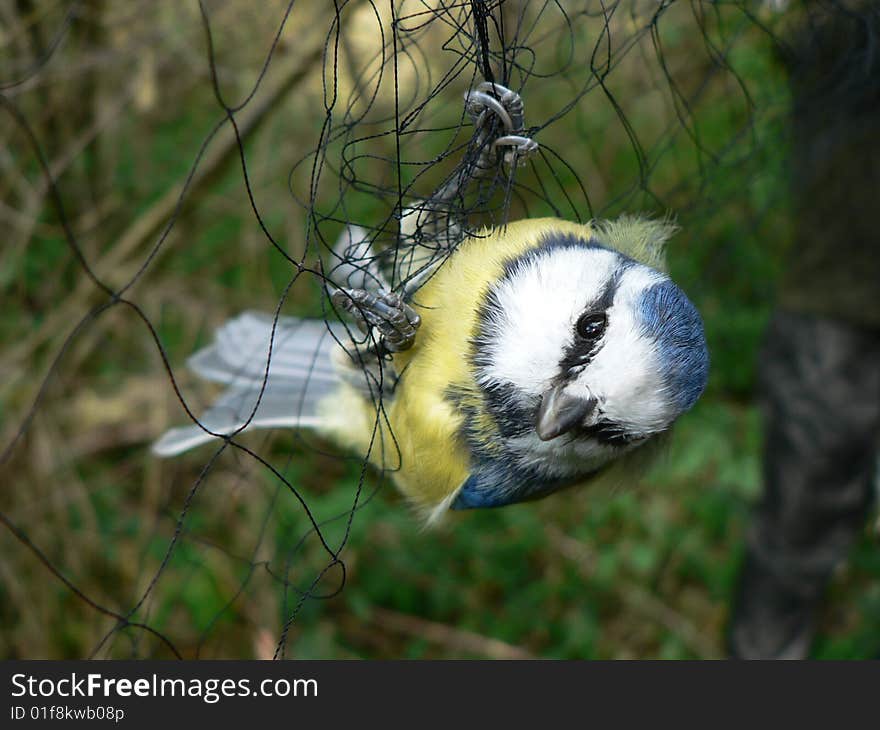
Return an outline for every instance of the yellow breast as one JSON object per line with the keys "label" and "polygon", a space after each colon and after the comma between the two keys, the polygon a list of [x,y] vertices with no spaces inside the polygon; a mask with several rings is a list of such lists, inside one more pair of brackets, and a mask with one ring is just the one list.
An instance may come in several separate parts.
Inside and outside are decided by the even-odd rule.
{"label": "yellow breast", "polygon": [[469,355],[478,322],[478,313],[489,287],[502,276],[505,263],[537,246],[548,233],[573,234],[589,238],[594,230],[589,226],[548,218],[520,221],[467,238],[425,285],[416,292],[411,301],[423,320],[412,349],[394,355],[394,368],[401,376],[393,400],[385,403],[385,414],[377,416],[375,406],[348,388],[333,398],[332,410],[347,414],[344,422],[331,429],[331,435],[343,444],[365,453],[371,442],[370,459],[377,467],[390,470],[399,489],[418,507],[428,511],[451,499],[470,472],[470,454],[461,437],[462,415],[448,397],[450,390],[478,400]]}

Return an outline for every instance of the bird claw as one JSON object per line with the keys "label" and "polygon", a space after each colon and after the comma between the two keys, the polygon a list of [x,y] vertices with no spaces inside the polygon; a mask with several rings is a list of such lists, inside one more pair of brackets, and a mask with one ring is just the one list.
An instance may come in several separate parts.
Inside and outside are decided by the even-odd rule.
{"label": "bird claw", "polygon": [[374,327],[379,333],[381,338],[380,343],[385,349],[393,353],[409,349],[413,345],[418,328],[421,322],[419,315],[397,294],[383,290],[375,291],[342,288],[335,291],[332,296],[333,303],[350,314],[363,334],[369,334]]}

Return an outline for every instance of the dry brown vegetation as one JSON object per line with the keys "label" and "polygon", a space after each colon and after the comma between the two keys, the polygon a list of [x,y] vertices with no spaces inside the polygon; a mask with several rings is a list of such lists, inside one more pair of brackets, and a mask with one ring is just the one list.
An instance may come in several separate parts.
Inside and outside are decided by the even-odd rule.
{"label": "dry brown vegetation", "polygon": [[[288,6],[280,1],[211,0],[202,4],[211,25],[217,86],[231,107],[258,91],[236,115],[253,203],[243,182],[240,146],[228,122],[201,148],[225,113],[216,100],[199,4],[146,0],[123,3],[18,1],[0,4],[0,53],[5,103],[0,121],[0,439],[0,514],[0,656],[25,658],[102,656],[272,657],[283,636],[288,657],[720,656],[726,602],[749,501],[758,491],[758,422],[750,401],[750,361],[770,300],[775,263],[756,259],[748,236],[785,231],[778,154],[763,151],[786,100],[761,32],[718,33],[717,57],[706,46],[690,3],[676,3],[653,35],[643,27],[650,2],[629,2],[614,18],[608,78],[544,131],[538,141],[557,151],[588,185],[590,211],[573,175],[553,164],[581,215],[636,205],[659,213],[674,207],[684,228],[672,264],[704,310],[716,360],[712,391],[681,429],[667,459],[639,486],[461,517],[445,530],[425,534],[388,488],[357,511],[344,553],[347,586],[334,598],[300,600],[302,590],[331,597],[339,589],[342,567],[329,562],[296,495],[257,460],[231,447],[213,461],[210,447],[166,463],[150,455],[147,445],[167,427],[186,419],[147,321],[154,327],[182,395],[197,411],[214,393],[187,373],[182,363],[220,321],[244,309],[274,310],[296,270],[269,242],[254,213],[253,201],[277,244],[291,259],[311,261],[309,213],[332,211],[339,197],[338,169],[328,167],[308,204],[311,160],[331,99],[336,120],[360,117],[364,136],[394,127],[395,79],[377,27],[391,28],[386,3],[348,2],[337,38],[332,3],[295,3],[264,75],[260,75]],[[309,436],[253,434],[240,438],[284,474],[321,522],[350,510],[360,486],[360,466]],[[420,30],[412,17],[413,53],[400,55],[396,83],[405,110],[442,77],[451,57],[441,51],[455,27],[439,21]],[[850,601],[827,621],[832,634],[877,638],[861,621],[880,595],[865,585],[877,559],[868,550],[835,588]],[[579,67],[527,86],[534,125],[552,118],[591,76]],[[471,76],[462,72],[418,123],[454,126]],[[397,137],[388,135],[362,142],[361,150],[382,159],[357,173],[393,185]],[[407,159],[432,160],[465,132],[451,130],[402,138]],[[290,290],[284,313],[320,313],[318,279],[304,275]],[[389,203],[368,192],[351,193],[346,214],[368,225],[389,216]],[[598,15],[577,16],[577,43],[592,48],[602,36]],[[323,525],[328,543],[338,546],[347,534],[346,518]],[[542,63],[551,68],[558,22],[544,34]],[[451,169],[450,159],[419,182],[424,195]],[[95,277],[139,308],[115,302],[86,274],[83,259]],[[645,156],[641,160],[620,117],[634,127]],[[753,87],[751,107],[728,63]],[[534,18],[536,3],[508,2]],[[360,501],[379,486],[370,475]],[[844,637],[828,653],[851,651]]]}

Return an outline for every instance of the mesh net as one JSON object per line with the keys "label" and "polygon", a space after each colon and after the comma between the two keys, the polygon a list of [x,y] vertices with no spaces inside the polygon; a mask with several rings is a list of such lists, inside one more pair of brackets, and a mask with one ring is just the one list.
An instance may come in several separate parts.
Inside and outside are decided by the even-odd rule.
{"label": "mesh net", "polygon": [[[396,585],[438,571],[427,593],[449,596],[481,581],[479,566],[464,576],[450,564],[426,557],[417,571],[398,562],[413,551],[446,555],[456,565],[475,545],[452,546],[450,533],[421,536],[381,475],[367,468],[363,454],[343,454],[304,429],[235,434],[176,460],[159,461],[148,445],[170,425],[196,418],[217,393],[185,371],[184,361],[223,320],[245,309],[344,321],[327,296],[341,259],[332,246],[349,224],[365,230],[373,248],[357,271],[379,265],[397,291],[451,252],[464,233],[529,216],[552,215],[581,222],[626,211],[675,215],[683,230],[670,251],[672,270],[704,312],[717,373],[709,395],[735,399],[749,392],[751,376],[742,356],[757,342],[773,273],[786,237],[783,173],[787,88],[777,58],[801,9],[776,3],[631,0],[419,0],[249,3],[241,1],[90,3],[16,1],[0,7],[1,216],[7,239],[0,256],[1,337],[0,610],[3,654],[21,657],[309,656],[400,653],[399,636],[447,647],[427,655],[519,656],[543,651],[549,639],[519,628],[508,643],[439,622],[465,608],[426,607],[423,592],[395,600]],[[464,98],[487,81],[519,93],[525,109],[515,134],[538,147],[511,160],[511,147],[491,147],[505,125],[495,114],[481,120]],[[509,517],[475,516],[469,530],[537,530],[559,550],[590,550],[559,532],[585,513],[551,504]],[[692,655],[711,655],[718,647],[685,620],[660,625]],[[388,572],[374,596],[351,588],[350,572]],[[631,606],[638,581],[611,598]],[[563,644],[549,648],[550,653],[583,652]],[[759,230],[765,244],[744,245]],[[660,634],[644,641],[656,651]]]}

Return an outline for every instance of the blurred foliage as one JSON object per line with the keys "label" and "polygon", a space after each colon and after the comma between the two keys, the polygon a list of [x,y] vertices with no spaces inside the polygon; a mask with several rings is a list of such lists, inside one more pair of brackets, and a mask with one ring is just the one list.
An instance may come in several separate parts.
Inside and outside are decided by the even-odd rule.
{"label": "blurred foliage", "polygon": [[[315,589],[327,600],[300,597],[328,563],[299,501],[260,464],[231,449],[220,455],[197,490],[192,486],[212,455],[208,448],[167,463],[152,458],[146,446],[169,425],[185,419],[148,329],[126,309],[114,309],[65,339],[97,299],[69,248],[25,134],[6,116],[1,121],[0,215],[8,235],[0,257],[0,437],[11,444],[48,374],[39,407],[0,471],[0,507],[75,587],[99,605],[124,614],[148,595],[132,618],[160,630],[185,657],[271,657],[293,608],[302,604],[286,636],[289,657],[718,657],[750,503],[760,492],[760,420],[753,403],[754,360],[788,244],[785,80],[767,36],[755,27],[709,30],[724,52],[713,61],[684,11],[658,30],[672,73],[685,85],[699,81],[696,64],[718,64],[720,80],[700,96],[700,107],[670,116],[670,99],[656,92],[657,59],[637,55],[609,76],[608,85],[642,139],[649,158],[640,163],[609,99],[596,94],[542,132],[540,140],[558,150],[586,182],[593,212],[609,216],[623,210],[674,211],[681,228],[670,249],[670,270],[704,315],[713,364],[709,392],[677,428],[667,453],[639,485],[557,496],[507,509],[456,515],[441,530],[424,531],[390,487],[369,476],[343,557],[346,567],[331,566]],[[149,256],[156,234],[117,256],[124,241],[186,177],[205,137],[222,115],[214,100],[197,8],[182,3],[94,3],[84,5],[57,57],[11,93],[34,125],[85,256],[115,286],[129,280]],[[292,275],[289,265],[267,242],[251,210],[236,152],[187,198],[165,242],[133,289],[133,297],[153,324],[187,400],[204,406],[213,391],[190,378],[181,365],[219,322],[245,308],[273,310]],[[163,641],[134,626],[113,632],[116,621],[82,601],[6,530],[0,532],[0,655],[6,657],[171,656]],[[302,206],[309,164],[302,165],[324,120],[319,63],[302,84],[283,98],[245,143],[250,184],[269,231],[292,253],[302,252],[307,224]],[[252,434],[241,439],[279,464],[335,545],[347,530],[346,514],[358,488],[361,464],[308,436]],[[817,655],[827,657],[870,657],[880,648],[880,550],[868,534],[834,584]],[[283,3],[210,2],[219,82],[229,98],[238,99],[252,86],[283,13]],[[64,4],[22,3],[4,10],[3,55],[14,78],[43,50],[63,18]],[[313,23],[298,20],[284,35],[266,83],[327,32],[329,14]],[[364,192],[345,203],[353,221],[387,216],[387,204]],[[284,312],[319,314],[318,288],[304,283],[292,290]],[[527,87],[526,110],[556,105],[559,90],[547,81]],[[651,194],[631,182],[640,170],[651,169]],[[666,135],[670,117],[688,125],[689,134]],[[439,135],[421,159],[441,153],[450,140]],[[394,138],[374,142],[392,155]],[[221,145],[231,132],[225,127],[211,145]]]}

